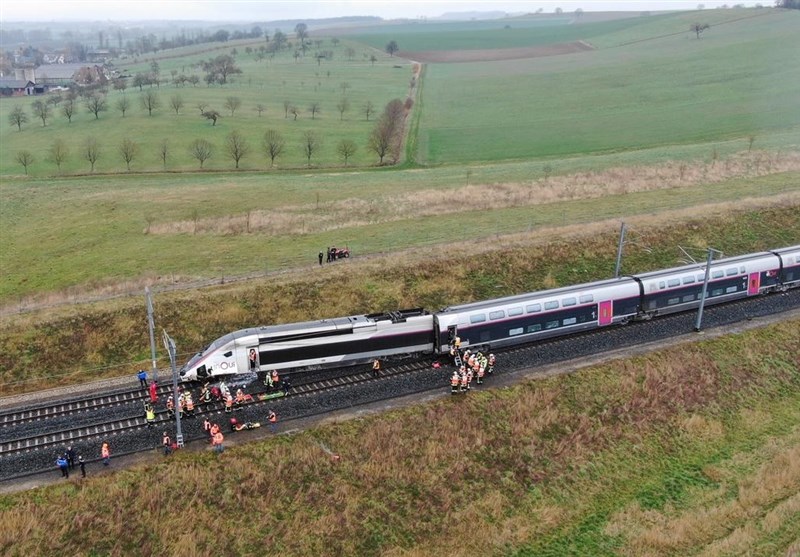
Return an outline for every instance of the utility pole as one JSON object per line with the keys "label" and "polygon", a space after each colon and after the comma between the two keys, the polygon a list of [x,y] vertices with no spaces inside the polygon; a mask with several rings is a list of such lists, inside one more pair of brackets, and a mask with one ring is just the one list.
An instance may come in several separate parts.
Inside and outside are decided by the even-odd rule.
{"label": "utility pole", "polygon": [[619,277],[621,266],[621,262],[625,236],[626,230],[626,225],[623,221],[621,224],[616,262],[615,273],[615,278]]}
{"label": "utility pole", "polygon": [[151,369],[151,373],[154,381],[158,383],[158,372],[156,358],[156,353],[154,335],[154,315],[150,289],[146,286],[145,290],[146,296],[150,343],[151,353],[151,360],[152,364]]}
{"label": "utility pole", "polygon": [[708,252],[703,285],[696,323],[694,328],[695,332],[700,332],[703,313],[710,273],[711,264],[715,254],[722,256],[723,252],[712,248],[708,248]]}
{"label": "utility pole", "polygon": [[176,433],[176,442],[178,447],[180,448],[184,446],[183,436],[181,426],[181,418],[179,410],[177,370],[175,362],[176,356],[176,350],[174,341],[169,336],[165,330],[163,332],[163,342],[169,354],[170,362],[172,371],[173,387],[173,399],[175,403]]}

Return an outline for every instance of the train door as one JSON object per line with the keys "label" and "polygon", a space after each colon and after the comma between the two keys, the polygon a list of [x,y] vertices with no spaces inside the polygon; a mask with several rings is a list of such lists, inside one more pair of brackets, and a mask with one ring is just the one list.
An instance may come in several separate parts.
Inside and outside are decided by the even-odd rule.
{"label": "train door", "polygon": [[258,346],[253,346],[247,348],[248,358],[248,370],[251,372],[258,372],[260,368],[260,358],[259,353]]}
{"label": "train door", "polygon": [[448,350],[454,345],[458,336],[457,329],[457,325],[448,326]]}
{"label": "train door", "polygon": [[613,301],[611,300],[600,302],[598,306],[598,324],[601,326],[612,324],[613,320]]}
{"label": "train door", "polygon": [[760,289],[760,273],[756,272],[754,273],[750,273],[749,277],[748,288],[748,295],[752,296],[758,294]]}

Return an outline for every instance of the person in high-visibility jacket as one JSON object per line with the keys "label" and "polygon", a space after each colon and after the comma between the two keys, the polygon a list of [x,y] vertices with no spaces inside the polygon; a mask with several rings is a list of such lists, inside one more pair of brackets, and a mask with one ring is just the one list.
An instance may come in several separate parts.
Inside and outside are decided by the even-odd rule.
{"label": "person in high-visibility jacket", "polygon": [[462,366],[460,373],[460,392],[465,392],[468,388],[468,377],[467,372],[465,366]]}
{"label": "person in high-visibility jacket", "polygon": [[221,431],[217,431],[217,432],[212,439],[212,443],[214,450],[218,453],[222,453],[224,449],[223,443],[224,441],[224,437]]}
{"label": "person in high-visibility jacket", "polygon": [[245,400],[245,396],[243,390],[239,388],[236,393],[235,401],[234,401],[237,408],[238,409],[244,404]]}
{"label": "person in high-visibility jacket", "polygon": [[232,410],[233,402],[233,398],[230,393],[229,391],[225,396],[225,412],[230,413]]}
{"label": "person in high-visibility jacket", "polygon": [[487,369],[487,373],[491,375],[494,371],[495,363],[496,363],[496,359],[494,354],[490,354],[488,358]]}
{"label": "person in high-visibility jacket", "polygon": [[273,385],[273,386],[277,388],[280,381],[279,374],[278,370],[273,370],[271,374],[271,378]]}
{"label": "person in high-visibility jacket", "polygon": [[166,406],[167,412],[170,417],[174,417],[175,412],[174,411],[174,400],[172,395],[170,395],[167,400],[166,402]]}
{"label": "person in high-visibility jacket", "polygon": [[460,379],[458,371],[454,370],[453,374],[452,374],[450,382],[451,382],[451,392],[452,394],[456,394],[458,392],[458,388],[460,383]]}
{"label": "person in high-visibility jacket", "polygon": [[155,423],[156,415],[155,411],[151,403],[145,403],[144,406],[146,422],[149,427],[153,427]]}
{"label": "person in high-visibility jacket", "polygon": [[278,419],[276,413],[272,410],[270,410],[268,415],[268,419],[270,423],[270,427],[273,432],[277,431],[276,430],[277,424]]}
{"label": "person in high-visibility jacket", "polygon": [[194,402],[192,396],[190,392],[187,392],[185,398],[186,412],[189,416],[193,416],[195,407],[194,406]]}
{"label": "person in high-visibility jacket", "polygon": [[210,434],[212,442],[213,440],[214,435],[215,435],[220,432],[220,428],[218,424],[215,423],[211,425]]}

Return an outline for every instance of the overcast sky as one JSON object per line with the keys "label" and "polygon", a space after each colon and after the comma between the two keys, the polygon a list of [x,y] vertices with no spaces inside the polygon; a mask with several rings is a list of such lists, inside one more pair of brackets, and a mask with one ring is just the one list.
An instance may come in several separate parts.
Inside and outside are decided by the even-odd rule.
{"label": "overcast sky", "polygon": [[[1,0],[0,5],[0,24],[11,21],[42,21],[109,20],[116,21],[176,19],[218,21],[265,21],[283,19],[307,19],[359,15],[379,16],[386,19],[403,18],[435,17],[447,12],[480,11],[533,12],[540,8],[549,13],[559,6],[567,13],[581,7],[585,11],[621,10],[628,11],[690,10],[702,4],[709,9],[725,4],[743,3],[748,6],[754,5],[756,1],[658,0],[649,1],[635,0],[526,0],[329,0],[63,0]],[[763,5],[772,5],[771,0],[762,0]]]}

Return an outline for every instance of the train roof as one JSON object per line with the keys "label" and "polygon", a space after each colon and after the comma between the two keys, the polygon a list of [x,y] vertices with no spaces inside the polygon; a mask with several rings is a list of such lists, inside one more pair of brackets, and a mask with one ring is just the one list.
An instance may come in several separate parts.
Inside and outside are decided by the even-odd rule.
{"label": "train roof", "polygon": [[591,289],[611,287],[634,282],[633,278],[626,276],[589,283],[585,283],[577,285],[545,290],[537,291],[489,300],[451,306],[442,309],[439,313],[446,313],[484,309],[517,302],[525,302],[533,297],[540,296],[554,297],[572,293],[582,292]]}
{"label": "train roof", "polygon": [[[694,273],[705,270],[705,260],[695,263],[673,268],[653,271],[645,273],[639,273],[635,275],[638,279],[648,279],[661,276],[686,273]],[[759,252],[757,253],[730,257],[712,261],[712,267],[738,264],[744,262],[766,257],[769,258],[775,258],[775,254],[770,252]]]}

